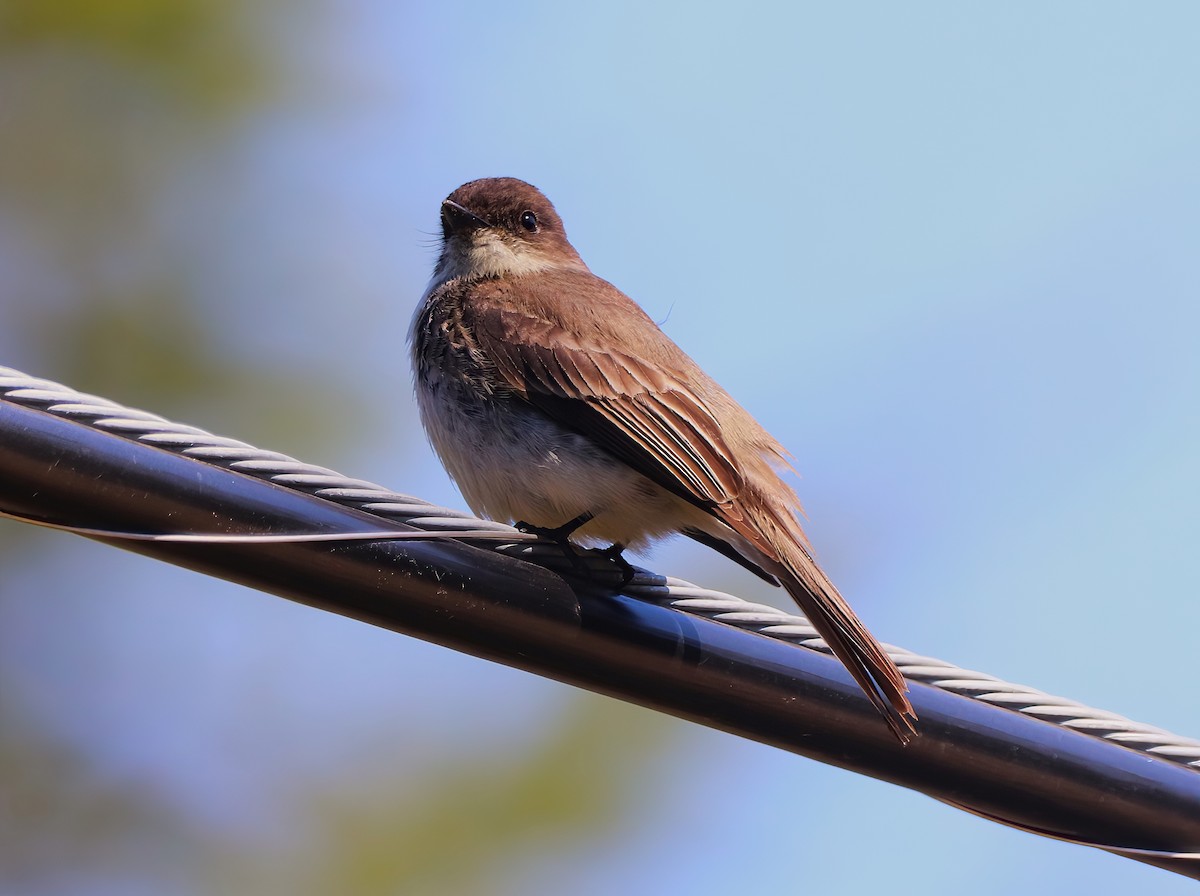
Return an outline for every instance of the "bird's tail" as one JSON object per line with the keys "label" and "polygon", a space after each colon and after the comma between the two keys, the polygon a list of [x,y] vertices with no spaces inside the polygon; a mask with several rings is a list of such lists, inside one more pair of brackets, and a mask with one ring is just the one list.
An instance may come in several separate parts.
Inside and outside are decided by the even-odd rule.
{"label": "bird's tail", "polygon": [[799,605],[811,623],[883,716],[891,730],[903,744],[917,733],[914,724],[916,715],[906,694],[908,686],[898,668],[829,580],[805,551],[802,563],[784,562],[776,574],[789,594]]}
{"label": "bird's tail", "polygon": [[883,716],[892,732],[903,745],[917,733],[915,725],[916,715],[908,698],[906,681],[895,664],[814,560],[798,522],[791,514],[783,515],[764,508],[767,520],[757,519],[757,526],[744,519],[726,519],[733,529],[754,544],[762,554],[759,560],[763,569],[776,576],[821,636]]}

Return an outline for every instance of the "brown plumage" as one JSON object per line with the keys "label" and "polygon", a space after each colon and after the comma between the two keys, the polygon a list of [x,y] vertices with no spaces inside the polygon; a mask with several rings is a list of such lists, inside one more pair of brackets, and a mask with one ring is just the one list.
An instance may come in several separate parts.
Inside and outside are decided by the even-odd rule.
{"label": "brown plumage", "polygon": [[683,531],[787,589],[903,742],[916,730],[902,675],[815,562],[798,520],[799,500],[776,471],[788,463],[785,449],[669,339],[630,298],[589,271],[568,241],[554,207],[532,186],[511,178],[476,180],[456,190],[443,205],[444,246],[437,270],[415,318],[412,335],[418,401],[430,439],[476,512],[550,528],[588,512],[595,517],[578,531],[580,538],[639,547],[662,535]]}

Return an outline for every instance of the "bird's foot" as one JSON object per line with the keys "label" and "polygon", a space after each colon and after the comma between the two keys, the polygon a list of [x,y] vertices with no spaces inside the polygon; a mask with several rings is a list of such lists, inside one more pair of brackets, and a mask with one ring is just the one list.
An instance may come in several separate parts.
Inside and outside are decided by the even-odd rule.
{"label": "bird's foot", "polygon": [[624,557],[625,546],[619,543],[615,543],[606,548],[594,549],[594,553],[610,561],[621,571],[622,577],[620,588],[624,589],[633,579],[636,574],[636,570]]}
{"label": "bird's foot", "polygon": [[553,528],[537,526],[520,520],[514,524],[519,531],[532,534],[560,545],[569,544],[569,536],[594,518],[594,513],[587,511],[559,526]]}
{"label": "bird's foot", "polygon": [[577,548],[569,540],[570,536],[594,517],[593,512],[585,512],[558,527],[545,527],[537,526],[521,521],[516,522],[515,526],[519,531],[531,534],[556,544],[575,569],[582,574],[587,574],[589,570]]}
{"label": "bird's foot", "polygon": [[515,529],[538,536],[559,546],[565,556],[576,570],[582,574],[591,576],[592,571],[584,560],[585,555],[599,556],[611,562],[618,567],[622,576],[620,588],[625,588],[637,573],[624,557],[624,545],[616,543],[607,548],[602,548],[583,551],[570,541],[570,535],[594,518],[594,513],[586,512],[557,527],[540,527],[521,521],[515,522]]}

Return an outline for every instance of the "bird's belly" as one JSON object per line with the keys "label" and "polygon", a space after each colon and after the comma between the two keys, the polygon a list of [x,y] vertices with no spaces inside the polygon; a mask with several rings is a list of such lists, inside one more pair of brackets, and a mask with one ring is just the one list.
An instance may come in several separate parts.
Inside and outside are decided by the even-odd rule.
{"label": "bird's belly", "polygon": [[520,399],[462,394],[450,398],[444,390],[417,389],[418,403],[428,438],[474,512],[492,519],[523,522],[551,529],[590,511],[595,517],[572,537],[585,543],[620,543],[637,550],[652,540],[680,529],[681,520],[699,512],[593,444],[589,439],[566,429]]}

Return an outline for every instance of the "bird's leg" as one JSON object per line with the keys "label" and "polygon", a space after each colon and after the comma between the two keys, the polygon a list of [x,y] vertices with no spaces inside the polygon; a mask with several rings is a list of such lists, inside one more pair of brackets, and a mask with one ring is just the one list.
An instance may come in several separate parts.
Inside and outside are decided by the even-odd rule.
{"label": "bird's leg", "polygon": [[[551,528],[537,526],[521,521],[515,522],[515,528],[523,532],[529,533],[557,544],[578,571],[585,573],[590,573],[579,550],[569,539],[572,534],[594,518],[594,512],[587,511],[559,526]],[[614,543],[610,547],[598,549],[589,552],[613,562],[620,569],[622,576],[621,589],[630,583],[636,573],[635,569],[623,558],[624,544]]]}
{"label": "bird's leg", "polygon": [[606,548],[596,549],[595,553],[609,560],[619,568],[622,574],[621,589],[628,585],[633,579],[636,574],[635,568],[625,559],[624,554],[625,544],[615,543]]}
{"label": "bird's leg", "polygon": [[519,520],[513,525],[520,531],[534,535],[557,544],[564,555],[578,572],[585,574],[589,572],[586,564],[577,549],[569,540],[569,536],[595,517],[592,511],[586,511],[578,516],[559,526],[551,528],[536,526]]}
{"label": "bird's leg", "polygon": [[594,512],[586,511],[578,516],[557,527],[550,528],[537,526],[521,521],[515,522],[515,528],[522,532],[529,533],[564,546],[569,545],[569,536],[594,518]]}

